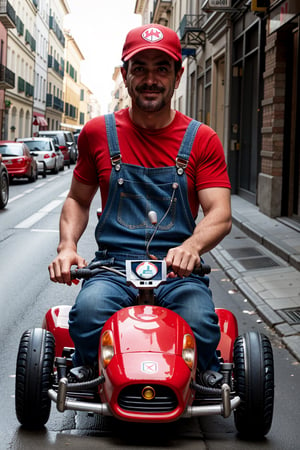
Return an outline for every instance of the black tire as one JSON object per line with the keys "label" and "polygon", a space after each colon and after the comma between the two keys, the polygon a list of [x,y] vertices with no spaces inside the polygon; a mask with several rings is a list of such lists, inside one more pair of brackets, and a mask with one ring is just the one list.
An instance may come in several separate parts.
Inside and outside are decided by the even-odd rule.
{"label": "black tire", "polygon": [[46,178],[47,174],[47,168],[45,163],[43,163],[43,167],[42,178]]}
{"label": "black tire", "polygon": [[37,171],[38,170],[31,169],[31,173],[29,177],[28,176],[28,181],[31,182],[31,183],[36,181],[38,176]]}
{"label": "black tire", "polygon": [[52,170],[53,175],[54,174],[58,174],[59,171],[56,163],[55,162],[55,166]]}
{"label": "black tire", "polygon": [[1,173],[0,171],[0,209],[2,209],[7,205],[9,196],[9,179],[5,172]]}
{"label": "black tire", "polygon": [[53,367],[55,352],[55,341],[53,336],[50,332],[40,328],[36,328],[25,331],[21,338],[17,359],[16,368],[15,397],[15,404],[16,414],[19,421],[24,427],[34,429],[42,428],[48,420],[51,408],[51,401],[48,395],[48,390],[51,386],[53,371]]}
{"label": "black tire", "polygon": [[243,437],[254,439],[259,439],[266,435],[271,427],[273,414],[274,398],[274,367],[272,347],[269,340],[265,335],[252,331],[240,336],[236,339],[234,346],[234,380],[236,393],[240,396],[241,400],[240,404],[234,413],[235,424],[238,431]]}

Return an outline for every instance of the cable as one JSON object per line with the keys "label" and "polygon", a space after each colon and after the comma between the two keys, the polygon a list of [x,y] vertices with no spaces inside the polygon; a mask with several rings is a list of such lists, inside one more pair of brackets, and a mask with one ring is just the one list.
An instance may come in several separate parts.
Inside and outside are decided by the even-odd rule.
{"label": "cable", "polygon": [[[168,214],[171,208],[174,201],[175,195],[175,193],[178,187],[178,183],[173,183],[172,186],[173,191],[171,197],[169,205],[165,213],[158,223],[157,223],[151,236],[147,244],[146,248],[146,252],[147,256],[149,259],[153,259],[150,254],[149,251],[150,245],[160,225],[166,217]],[[152,213],[152,211],[149,211],[148,216]],[[150,221],[152,222],[151,219],[150,217]]]}

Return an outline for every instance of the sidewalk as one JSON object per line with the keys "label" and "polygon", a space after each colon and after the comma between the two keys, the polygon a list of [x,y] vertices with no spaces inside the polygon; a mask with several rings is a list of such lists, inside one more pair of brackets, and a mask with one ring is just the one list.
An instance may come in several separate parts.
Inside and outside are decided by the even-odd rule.
{"label": "sidewalk", "polygon": [[300,360],[300,226],[293,228],[276,219],[272,219],[258,211],[257,207],[237,196],[232,196],[232,204],[233,226],[231,232],[211,253],[229,277],[255,308],[264,321],[278,333],[284,344],[299,362]]}

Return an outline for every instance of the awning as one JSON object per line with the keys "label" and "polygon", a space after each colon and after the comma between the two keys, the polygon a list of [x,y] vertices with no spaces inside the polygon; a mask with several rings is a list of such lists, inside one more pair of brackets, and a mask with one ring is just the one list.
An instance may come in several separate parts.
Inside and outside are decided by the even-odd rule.
{"label": "awning", "polygon": [[45,127],[48,126],[47,120],[45,118],[42,114],[34,112],[33,115],[34,118],[33,125],[37,125]]}

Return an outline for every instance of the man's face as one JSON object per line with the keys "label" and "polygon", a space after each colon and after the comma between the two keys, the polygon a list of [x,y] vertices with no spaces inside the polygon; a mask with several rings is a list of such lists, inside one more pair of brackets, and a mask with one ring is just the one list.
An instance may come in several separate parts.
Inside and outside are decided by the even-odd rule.
{"label": "man's face", "polygon": [[130,59],[127,72],[122,67],[122,75],[129,94],[132,99],[132,103],[145,112],[156,112],[162,110],[166,105],[170,105],[171,99],[174,93],[174,89],[178,87],[183,70],[183,68],[175,75],[175,60],[165,53],[158,50],[147,50],[139,53]]}

